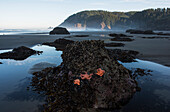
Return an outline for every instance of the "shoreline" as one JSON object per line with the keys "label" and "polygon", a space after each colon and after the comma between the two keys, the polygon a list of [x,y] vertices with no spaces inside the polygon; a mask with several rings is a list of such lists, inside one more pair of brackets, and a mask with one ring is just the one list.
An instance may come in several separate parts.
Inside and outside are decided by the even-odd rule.
{"label": "shoreline", "polygon": [[[140,53],[137,57],[142,60],[150,61],[170,67],[170,36],[169,39],[159,39],[161,38],[155,39],[144,39],[139,36],[144,36],[142,35],[133,35],[135,40],[131,42],[121,42],[119,43],[123,43],[126,45],[123,47],[107,47],[105,48],[111,49],[115,49],[132,50],[137,51]],[[104,38],[101,34],[101,36],[97,36],[91,35],[88,37],[74,37],[75,33],[71,35],[1,35],[0,38],[0,50],[6,50],[11,49],[22,46],[31,47],[35,46],[36,45],[41,44],[45,42],[52,42],[56,40],[56,39],[63,38],[70,40],[76,41],[89,40],[104,40],[106,44],[107,43],[113,42],[116,43],[116,41],[110,41],[111,37],[112,38],[114,37],[104,36]],[[130,35],[129,33],[128,35]]]}

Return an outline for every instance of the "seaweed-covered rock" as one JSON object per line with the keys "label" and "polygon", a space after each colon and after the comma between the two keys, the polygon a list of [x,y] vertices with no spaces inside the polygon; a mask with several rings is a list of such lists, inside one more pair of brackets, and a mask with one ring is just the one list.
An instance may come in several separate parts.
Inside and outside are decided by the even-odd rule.
{"label": "seaweed-covered rock", "polygon": [[90,41],[75,42],[72,44],[68,44],[62,54],[63,62],[59,67],[52,68],[48,68],[40,72],[35,72],[32,81],[32,86],[34,86],[36,90],[45,93],[47,96],[47,104],[43,106],[45,106],[45,111],[59,111],[63,112],[68,111],[79,111],[85,108],[97,108],[114,109],[119,108],[123,105],[126,104],[136,91],[137,84],[135,80],[133,79],[130,71],[116,61],[111,59],[105,46],[104,41],[96,40],[92,40]]}
{"label": "seaweed-covered rock", "polygon": [[64,39],[58,39],[53,42],[49,42],[43,43],[43,45],[47,45],[52,46],[56,48],[56,50],[62,50],[63,51],[65,49],[66,45],[74,42],[75,41]]}
{"label": "seaweed-covered rock", "polygon": [[138,51],[128,50],[114,49],[108,49],[108,52],[109,56],[115,60],[118,60],[122,62],[135,62],[134,58],[135,60],[136,58],[139,53]]}
{"label": "seaweed-covered rock", "polygon": [[48,34],[52,35],[59,34],[70,34],[66,28],[60,27],[56,27]]}
{"label": "seaweed-covered rock", "polygon": [[36,51],[32,49],[28,48],[24,46],[20,46],[22,47],[14,48],[11,52],[1,53],[0,55],[0,59],[10,59],[19,60],[23,60],[27,58],[32,55],[37,54],[38,54],[38,55],[42,53],[42,51]]}

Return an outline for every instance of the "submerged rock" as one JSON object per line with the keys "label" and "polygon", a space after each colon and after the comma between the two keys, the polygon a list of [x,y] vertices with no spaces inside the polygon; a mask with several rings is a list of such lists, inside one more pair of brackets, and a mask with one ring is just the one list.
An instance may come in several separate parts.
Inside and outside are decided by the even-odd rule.
{"label": "submerged rock", "polygon": [[42,51],[36,51],[32,49],[28,48],[24,46],[20,46],[22,47],[14,48],[11,52],[1,53],[0,55],[0,59],[9,59],[20,60],[24,60],[30,56],[35,54],[39,54],[38,55],[42,53]]}
{"label": "submerged rock", "polygon": [[60,27],[56,27],[48,34],[52,35],[59,34],[70,34],[66,28]]}
{"label": "submerged rock", "polygon": [[64,39],[58,39],[53,42],[47,42],[42,44],[44,45],[48,45],[56,48],[56,50],[61,50],[62,52],[65,48],[67,44],[70,44],[74,42],[75,41]]}
{"label": "submerged rock", "polygon": [[128,102],[136,91],[137,86],[137,82],[133,79],[130,71],[116,61],[111,58],[110,57],[107,50],[105,47],[104,41],[96,40],[90,41],[75,42],[72,44],[68,44],[62,54],[63,62],[60,66],[52,68],[47,68],[41,71],[42,72],[37,72],[32,75],[34,75],[32,79],[32,85],[35,89],[37,91],[45,93],[47,96],[47,102],[44,106],[46,111],[59,111],[63,112],[70,111],[80,111],[86,108],[98,108],[111,109],[115,109],[119,108]]}
{"label": "submerged rock", "polygon": [[1,61],[0,64],[3,64]]}
{"label": "submerged rock", "polygon": [[118,60],[122,62],[137,62],[133,59],[137,59],[136,58],[139,53],[138,51],[128,50],[114,49],[108,49],[108,52],[109,56],[115,60]]}

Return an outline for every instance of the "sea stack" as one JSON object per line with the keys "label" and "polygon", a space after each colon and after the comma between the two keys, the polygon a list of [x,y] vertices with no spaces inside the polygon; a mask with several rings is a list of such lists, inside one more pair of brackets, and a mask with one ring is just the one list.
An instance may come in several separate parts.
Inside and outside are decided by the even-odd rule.
{"label": "sea stack", "polygon": [[44,92],[48,95],[47,102],[45,109],[47,111],[49,111],[49,107],[53,111],[59,110],[62,111],[79,111],[85,108],[110,108],[115,109],[120,107],[128,102],[136,91],[137,85],[136,81],[132,77],[130,71],[116,61],[109,57],[108,53],[105,47],[104,41],[96,40],[89,41],[75,42],[71,44],[68,44],[62,54],[63,62],[60,66],[53,68],[48,68],[40,72],[33,73],[34,76],[32,80],[32,85],[39,91]]}
{"label": "sea stack", "polygon": [[60,27],[56,27],[48,34],[52,35],[61,34],[70,34],[68,30],[66,28]]}

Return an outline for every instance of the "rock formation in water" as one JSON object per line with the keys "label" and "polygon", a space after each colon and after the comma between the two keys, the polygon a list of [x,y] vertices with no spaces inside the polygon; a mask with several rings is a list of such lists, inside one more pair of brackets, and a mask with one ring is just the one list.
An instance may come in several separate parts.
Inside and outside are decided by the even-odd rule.
{"label": "rock formation in water", "polygon": [[36,51],[31,49],[24,46],[20,46],[22,47],[14,48],[11,52],[1,53],[0,55],[0,59],[9,59],[20,60],[24,60],[30,56],[35,54],[39,54],[43,52],[41,51]]}
{"label": "rock formation in water", "polygon": [[56,27],[48,34],[52,35],[61,34],[70,34],[68,30],[66,28],[60,27]]}
{"label": "rock formation in water", "polygon": [[109,55],[107,50],[105,49],[105,45],[103,41],[98,40],[88,41],[76,42],[67,45],[62,55],[63,61],[61,65],[57,67],[53,68],[48,68],[40,72],[37,72],[32,75],[34,75],[32,79],[32,85],[35,89],[37,91],[45,93],[47,96],[47,103],[43,106],[45,106],[45,111],[58,111],[62,112],[71,111],[82,111],[85,109],[99,108],[110,109],[116,109],[127,103],[129,101],[136,91],[137,83],[132,77],[131,72],[122,65],[117,62],[117,60],[113,60]]}
{"label": "rock formation in water", "polygon": [[47,45],[52,46],[56,48],[56,50],[61,50],[62,52],[65,48],[67,44],[70,44],[74,42],[75,41],[64,39],[57,39],[53,42],[49,42],[43,43],[43,45]]}

